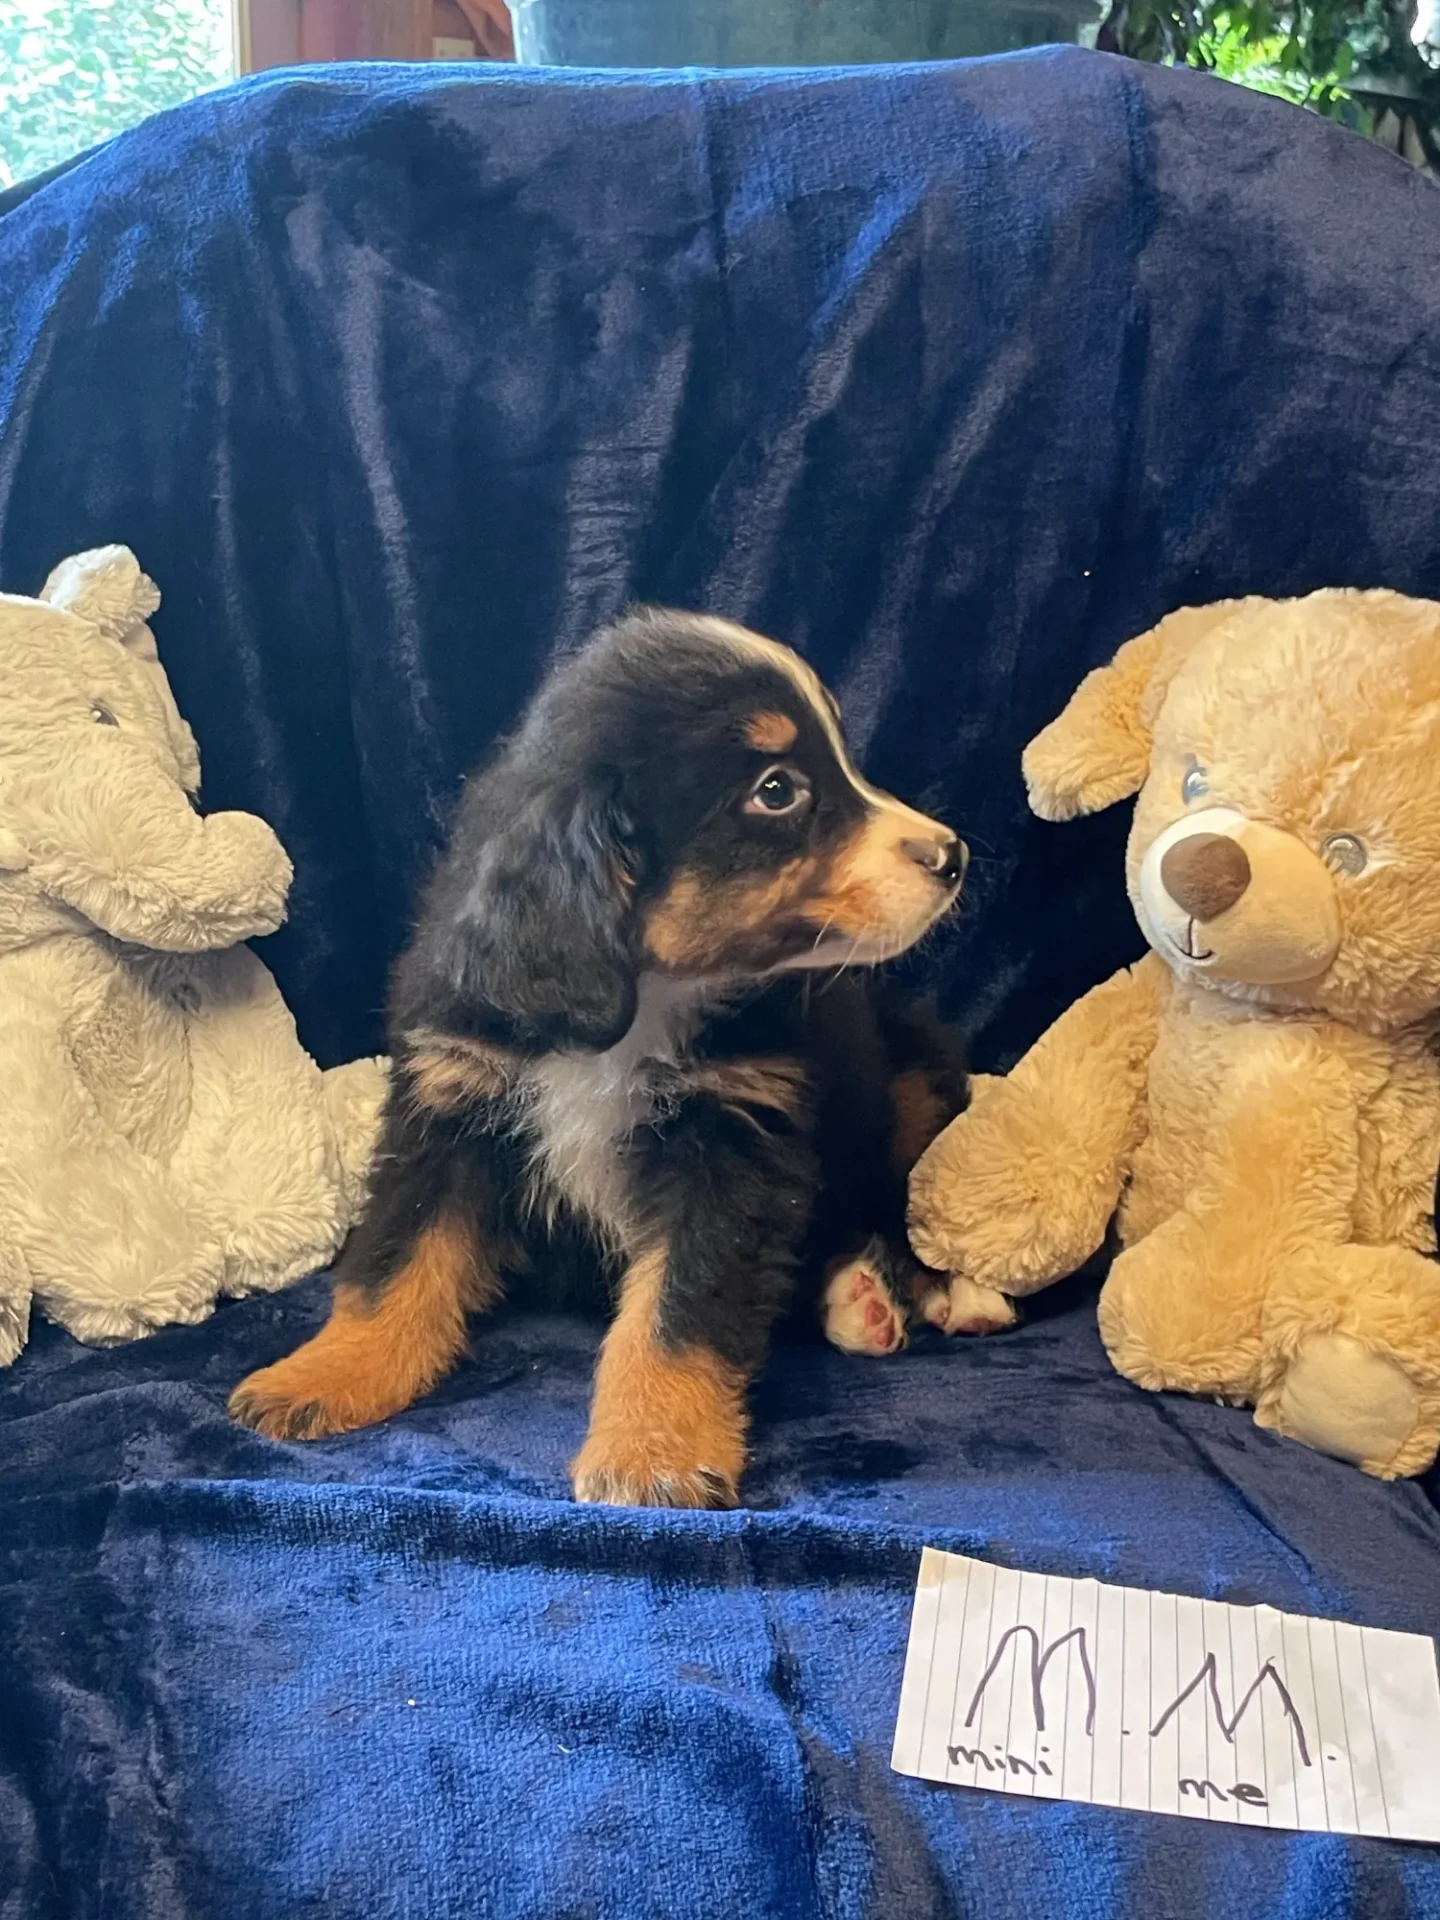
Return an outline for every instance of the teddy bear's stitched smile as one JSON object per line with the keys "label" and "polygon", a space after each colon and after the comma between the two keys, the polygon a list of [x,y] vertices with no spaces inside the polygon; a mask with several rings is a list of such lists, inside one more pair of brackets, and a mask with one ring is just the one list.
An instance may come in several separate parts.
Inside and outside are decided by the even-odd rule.
{"label": "teddy bear's stitched smile", "polygon": [[1197,950],[1193,944],[1196,937],[1197,919],[1192,915],[1186,922],[1185,938],[1181,946],[1181,950],[1187,959],[1194,963],[1202,963],[1214,957],[1214,949]]}

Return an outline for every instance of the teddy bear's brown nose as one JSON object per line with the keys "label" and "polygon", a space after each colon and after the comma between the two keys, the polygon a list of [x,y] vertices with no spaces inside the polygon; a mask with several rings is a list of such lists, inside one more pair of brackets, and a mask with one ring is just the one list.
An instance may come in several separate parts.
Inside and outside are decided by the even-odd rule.
{"label": "teddy bear's brown nose", "polygon": [[1238,842],[1228,836],[1201,832],[1181,838],[1166,851],[1159,866],[1162,886],[1179,907],[1201,923],[1211,921],[1236,904],[1251,881],[1251,869],[1246,854]]}

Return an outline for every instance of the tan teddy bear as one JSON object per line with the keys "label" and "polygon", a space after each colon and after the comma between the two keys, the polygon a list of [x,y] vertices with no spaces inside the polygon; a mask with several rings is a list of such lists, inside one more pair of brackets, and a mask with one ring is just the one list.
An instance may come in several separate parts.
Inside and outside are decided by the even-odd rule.
{"label": "tan teddy bear", "polygon": [[1440,1104],[1440,605],[1385,592],[1326,591],[1284,603],[1252,599],[1174,614],[1091,675],[1023,759],[1033,809],[1053,821],[1100,809],[1139,792],[1126,862],[1130,897],[1152,952],[1072,1005],[1006,1079],[979,1081],[973,1106],[931,1146],[912,1178],[912,1234],[919,1257],[952,1278],[927,1306],[931,1319],[955,1330],[1000,1325],[1014,1316],[1007,1296],[1030,1294],[1077,1268],[1101,1246],[1113,1215],[1122,1245],[1099,1302],[1101,1334],[1116,1367],[1135,1382],[1255,1405],[1257,1422],[1385,1477],[1422,1472],[1440,1445],[1440,1283],[1434,1219]]}
{"label": "tan teddy bear", "polygon": [[0,1366],[12,1360],[24,1342],[32,1299],[84,1341],[108,1342],[205,1315],[219,1294],[274,1288],[326,1264],[359,1208],[385,1084],[383,1063],[364,1060],[324,1074],[304,1052],[272,975],[241,941],[272,931],[283,921],[292,868],[271,827],[247,813],[199,814],[196,743],[177,710],[147,623],[160,597],[127,548],[112,547],[70,558],[54,571],[39,600],[0,594],[0,1060]]}

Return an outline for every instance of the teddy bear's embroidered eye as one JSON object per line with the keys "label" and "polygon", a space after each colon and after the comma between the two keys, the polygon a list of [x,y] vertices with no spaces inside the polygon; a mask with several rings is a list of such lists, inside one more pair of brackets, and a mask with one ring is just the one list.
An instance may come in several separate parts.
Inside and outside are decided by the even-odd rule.
{"label": "teddy bear's embroidered eye", "polygon": [[1209,793],[1208,779],[1204,769],[1192,761],[1184,774],[1181,785],[1182,798],[1187,804]]}
{"label": "teddy bear's embroidered eye", "polygon": [[1335,870],[1351,876],[1362,874],[1368,863],[1368,852],[1362,841],[1350,833],[1338,833],[1330,836],[1322,843],[1321,854],[1326,863]]}
{"label": "teddy bear's embroidered eye", "polygon": [[94,702],[90,708],[90,717],[96,724],[113,727],[117,727],[119,723],[116,717],[109,709],[99,702]]}

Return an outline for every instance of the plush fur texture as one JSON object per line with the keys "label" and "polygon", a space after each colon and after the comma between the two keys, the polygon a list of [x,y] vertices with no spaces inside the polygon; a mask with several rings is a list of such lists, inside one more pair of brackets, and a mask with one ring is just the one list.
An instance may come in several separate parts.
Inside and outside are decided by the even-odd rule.
{"label": "plush fur texture", "polygon": [[1440,1444],[1440,1285],[1434,1217],[1440,1102],[1440,605],[1391,593],[1334,590],[1283,603],[1252,599],[1174,615],[1089,677],[1060,718],[1030,745],[1024,767],[1035,811],[1060,820],[1139,791],[1126,865],[1131,900],[1153,952],[1073,1005],[1005,1080],[977,1082],[975,1104],[925,1154],[912,1183],[912,1236],[921,1256],[957,1276],[965,1293],[1027,1294],[1074,1269],[1098,1247],[1114,1214],[1123,1247],[1100,1299],[1101,1334],[1119,1370],[1148,1388],[1178,1388],[1254,1405],[1258,1422],[1387,1477],[1424,1471]]}
{"label": "plush fur texture", "polygon": [[238,941],[273,930],[283,920],[291,866],[270,827],[247,813],[198,814],[199,764],[193,737],[178,713],[146,623],[160,597],[126,548],[79,554],[54,571],[40,599],[0,596],[0,1043],[6,1094],[0,1109],[0,1363],[11,1361],[24,1343],[32,1299],[84,1341],[109,1342],[206,1315],[217,1296],[278,1287],[325,1264],[357,1213],[383,1095],[382,1067],[367,1061],[323,1075],[299,1045],[292,1020],[267,969]]}
{"label": "plush fur texture", "polygon": [[901,1345],[916,1270],[903,1241],[905,1178],[919,1152],[964,1102],[963,1070],[943,1032],[840,969],[900,954],[957,898],[966,855],[951,831],[870,786],[850,762],[834,701],[797,655],[741,628],[710,618],[648,612],[608,629],[551,677],[516,734],[473,780],[394,985],[390,1015],[396,1070],[369,1212],[342,1259],[331,1323],[299,1352],[243,1382],[231,1402],[238,1417],[270,1434],[308,1438],[380,1420],[427,1391],[460,1356],[468,1313],[490,1306],[505,1288],[556,1298],[598,1258],[615,1291],[616,1315],[598,1366],[591,1430],[573,1469],[579,1498],[625,1504],[733,1505],[745,1454],[745,1391],[800,1272],[815,1276],[836,1343],[877,1353]]}

